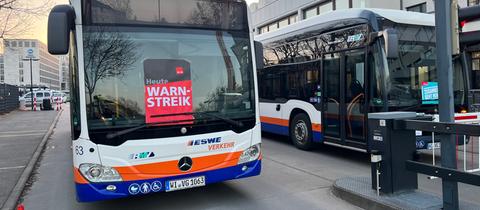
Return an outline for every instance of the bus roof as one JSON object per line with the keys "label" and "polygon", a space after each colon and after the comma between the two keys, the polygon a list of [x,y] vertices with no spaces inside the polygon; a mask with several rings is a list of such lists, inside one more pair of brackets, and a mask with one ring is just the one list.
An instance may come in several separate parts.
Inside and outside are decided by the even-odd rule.
{"label": "bus roof", "polygon": [[363,9],[350,9],[333,11],[328,13],[310,18],[285,27],[278,30],[255,36],[255,40],[260,41],[264,41],[283,36],[289,34],[297,32],[301,33],[305,29],[320,25],[343,20],[354,19],[368,21],[381,17],[397,23],[427,26],[435,26],[435,18],[433,14],[429,14],[405,11],[385,9],[374,9],[367,8]]}

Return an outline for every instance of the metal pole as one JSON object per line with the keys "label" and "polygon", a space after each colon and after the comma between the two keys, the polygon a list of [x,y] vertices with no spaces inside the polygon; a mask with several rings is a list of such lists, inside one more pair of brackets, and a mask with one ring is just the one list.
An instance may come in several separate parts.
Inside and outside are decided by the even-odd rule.
{"label": "metal pole", "polygon": [[[439,87],[439,106],[440,122],[454,122],[453,82],[452,51],[452,45],[451,8],[452,0],[435,0],[435,7],[437,57],[436,62],[438,71]],[[441,161],[443,167],[455,169],[457,168],[456,155],[456,143],[454,135],[439,135],[441,142],[441,152],[442,156]],[[455,210],[459,209],[458,184],[459,183],[443,179],[442,181],[443,197],[443,209],[448,210]]]}
{"label": "metal pole", "polygon": [[30,88],[31,96],[31,107],[32,111],[34,111],[33,100],[34,102],[33,89],[33,73],[32,62],[32,58],[29,59],[30,65],[30,76],[31,84]]}

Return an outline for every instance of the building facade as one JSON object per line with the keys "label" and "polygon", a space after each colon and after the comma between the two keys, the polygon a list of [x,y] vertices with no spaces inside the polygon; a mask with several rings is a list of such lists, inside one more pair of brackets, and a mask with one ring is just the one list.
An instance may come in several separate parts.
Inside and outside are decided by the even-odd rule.
{"label": "building facade", "polygon": [[16,85],[20,87],[30,87],[31,82],[30,69],[30,62],[28,59],[29,56],[33,57],[39,61],[35,60],[31,61],[32,67],[32,82],[34,87],[45,87],[56,90],[60,90],[61,86],[60,81],[60,73],[61,71],[59,57],[49,54],[46,45],[38,40],[28,39],[6,39],[4,42],[4,82],[8,84]]}
{"label": "building facade", "polygon": [[61,91],[68,92],[70,88],[69,79],[69,57],[65,55],[61,55],[60,57],[59,55],[59,66],[60,70]]}
{"label": "building facade", "polygon": [[4,63],[4,58],[3,54],[1,55],[0,56],[0,84],[3,83],[5,83],[5,78]]}
{"label": "building facade", "polygon": [[253,24],[255,28],[256,34],[260,34],[270,32],[294,23],[311,17],[329,12],[335,10],[354,8],[377,8],[398,9],[402,8],[400,1],[370,0],[298,0],[294,1],[288,0],[261,0],[257,3],[255,3],[250,6]]}

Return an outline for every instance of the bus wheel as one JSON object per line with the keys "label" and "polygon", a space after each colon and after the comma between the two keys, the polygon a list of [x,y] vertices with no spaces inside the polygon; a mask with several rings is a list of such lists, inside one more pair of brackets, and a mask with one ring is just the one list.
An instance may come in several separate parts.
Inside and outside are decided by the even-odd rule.
{"label": "bus wheel", "polygon": [[290,125],[290,138],[295,146],[300,149],[305,150],[309,150],[313,148],[314,144],[312,140],[312,128],[311,123],[309,118],[306,114],[302,113],[295,115]]}

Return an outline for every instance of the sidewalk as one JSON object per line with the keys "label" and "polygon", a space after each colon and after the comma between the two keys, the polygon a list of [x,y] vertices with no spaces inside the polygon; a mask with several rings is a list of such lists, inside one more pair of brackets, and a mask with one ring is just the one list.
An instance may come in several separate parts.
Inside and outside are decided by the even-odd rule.
{"label": "sidewalk", "polygon": [[23,174],[26,169],[30,167],[29,162],[37,151],[37,147],[39,146],[55,120],[59,112],[53,111],[40,111],[36,112],[24,111],[15,111],[8,114],[0,116],[0,209],[4,208],[5,203],[14,190],[22,192],[20,191],[24,188],[15,187],[20,180],[28,178],[27,174]]}

